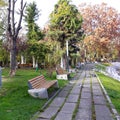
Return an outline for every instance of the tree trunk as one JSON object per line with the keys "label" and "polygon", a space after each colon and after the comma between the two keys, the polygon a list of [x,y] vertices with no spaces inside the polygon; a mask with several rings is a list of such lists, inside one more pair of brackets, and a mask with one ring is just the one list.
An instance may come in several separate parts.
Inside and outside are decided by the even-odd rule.
{"label": "tree trunk", "polygon": [[35,62],[35,58],[36,57],[32,56],[33,64],[33,68],[37,67],[36,66]]}
{"label": "tree trunk", "polygon": [[24,57],[25,56],[21,55],[21,64],[24,64]]}
{"label": "tree trunk", "polygon": [[14,76],[16,72],[16,40],[15,39],[11,41],[14,43],[12,43],[10,53],[10,76]]}
{"label": "tree trunk", "polygon": [[61,68],[64,68],[64,66],[63,63],[64,65],[63,61],[63,57],[61,55],[61,65],[60,63]]}
{"label": "tree trunk", "polygon": [[[6,30],[7,39],[10,44],[10,76],[14,76],[16,72],[16,41],[18,37],[19,31],[21,29],[21,25],[23,14],[24,9],[26,5],[26,2],[23,6],[23,0],[21,0],[20,5],[20,17],[18,23],[18,24],[16,24],[15,19],[15,4],[17,0],[8,0],[8,7],[7,11],[8,9],[7,24],[7,32]],[[15,26],[17,25],[17,27]]]}

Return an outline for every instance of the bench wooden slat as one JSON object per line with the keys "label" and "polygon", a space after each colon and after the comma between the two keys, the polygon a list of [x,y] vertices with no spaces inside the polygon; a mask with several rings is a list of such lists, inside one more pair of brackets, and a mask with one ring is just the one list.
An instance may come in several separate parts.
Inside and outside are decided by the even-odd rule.
{"label": "bench wooden slat", "polygon": [[58,67],[56,71],[58,75],[65,74],[70,74],[68,72],[63,69],[59,67]]}
{"label": "bench wooden slat", "polygon": [[38,76],[28,81],[28,85],[30,89],[35,89],[42,88],[46,88],[47,89],[56,84],[57,84],[57,80],[49,81],[46,80],[43,75],[39,76]]}

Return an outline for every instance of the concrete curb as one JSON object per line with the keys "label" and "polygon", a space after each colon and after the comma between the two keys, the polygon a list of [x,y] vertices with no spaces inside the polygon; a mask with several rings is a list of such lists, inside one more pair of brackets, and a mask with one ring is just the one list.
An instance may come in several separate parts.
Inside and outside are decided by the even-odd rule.
{"label": "concrete curb", "polygon": [[47,101],[41,109],[41,110],[45,109],[48,105],[57,95],[62,89],[60,88],[51,98]]}
{"label": "concrete curb", "polygon": [[107,99],[107,100],[109,103],[112,111],[115,116],[116,120],[120,120],[120,116],[112,103],[110,98],[107,93],[107,92],[101,82],[97,74],[95,72],[95,76],[96,75],[99,82],[104,93]]}
{"label": "concrete curb", "polygon": [[35,113],[31,119],[29,120],[36,120],[38,116],[40,113],[40,111],[44,110],[48,105],[57,95],[62,89],[61,87],[59,90],[58,88],[58,91],[49,99],[39,111]]}

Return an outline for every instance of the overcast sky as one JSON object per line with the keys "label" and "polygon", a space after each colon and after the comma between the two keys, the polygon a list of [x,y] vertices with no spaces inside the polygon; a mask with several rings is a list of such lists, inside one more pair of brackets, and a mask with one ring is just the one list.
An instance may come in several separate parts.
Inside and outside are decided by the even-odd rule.
{"label": "overcast sky", "polygon": [[[23,0],[26,1],[28,3],[35,1],[37,3],[37,7],[40,11],[41,9],[41,14],[37,23],[38,23],[41,28],[43,28],[44,24],[45,25],[49,18],[49,14],[53,11],[54,7],[54,5],[59,1],[57,0]],[[71,2],[77,6],[82,3],[84,3],[82,2],[86,3],[84,2],[94,4],[99,4],[103,2],[107,3],[110,7],[111,6],[120,12],[120,0],[71,0],[74,2]],[[18,5],[19,8],[19,3],[17,3]]]}

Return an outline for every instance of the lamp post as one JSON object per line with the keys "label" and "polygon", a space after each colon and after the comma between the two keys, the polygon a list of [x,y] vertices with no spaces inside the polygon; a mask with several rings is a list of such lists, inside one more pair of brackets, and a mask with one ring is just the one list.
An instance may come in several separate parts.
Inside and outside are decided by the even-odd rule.
{"label": "lamp post", "polygon": [[69,72],[69,57],[68,44],[68,40],[66,40],[66,59],[67,57],[66,61],[67,65],[66,66],[67,71]]}

